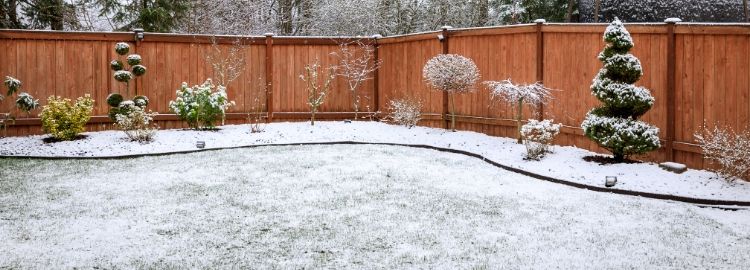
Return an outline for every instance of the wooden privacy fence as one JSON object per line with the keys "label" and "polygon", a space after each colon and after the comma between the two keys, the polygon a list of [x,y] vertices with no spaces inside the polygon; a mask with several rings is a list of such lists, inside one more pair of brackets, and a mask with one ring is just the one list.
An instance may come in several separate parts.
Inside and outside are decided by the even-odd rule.
{"label": "wooden privacy fence", "polygon": [[[447,98],[444,94],[428,88],[422,79],[422,68],[429,58],[441,53],[456,53],[472,58],[481,70],[482,80],[501,80],[510,78],[518,82],[541,82],[554,89],[554,99],[542,108],[525,108],[525,116],[552,119],[565,125],[556,143],[603,152],[596,144],[584,137],[580,125],[587,111],[600,104],[590,93],[589,85],[601,66],[596,55],[605,47],[601,37],[607,24],[536,24],[483,28],[453,29],[375,39],[363,38],[364,43],[375,44],[375,56],[382,61],[382,66],[359,92],[363,97],[362,110],[388,112],[388,100],[407,96],[416,97],[423,102],[424,119],[421,125],[445,128]],[[645,158],[654,161],[673,160],[698,168],[706,166],[692,135],[705,124],[719,124],[741,129],[750,124],[750,24],[721,24],[717,25],[658,23],[625,25],[633,36],[636,45],[632,52],[643,64],[644,76],[637,84],[649,87],[657,102],[643,119],[659,127],[664,147]],[[141,41],[132,33],[85,33],[2,30],[0,35],[0,75],[15,76],[24,82],[24,89],[45,103],[46,96],[55,95],[74,98],[88,92],[97,102],[89,130],[111,129],[104,100],[110,92],[123,92],[123,86],[112,78],[109,63],[116,56],[112,47],[119,41],[130,42],[134,51],[142,56],[148,72],[138,83],[139,94],[146,94],[151,100],[150,109],[162,113],[158,118],[161,128],[185,127],[168,111],[168,102],[175,97],[175,91],[183,81],[193,85],[215,75],[204,57],[211,48],[211,36],[146,33]],[[303,37],[218,36],[215,40],[224,48],[238,41],[245,45],[247,66],[242,75],[228,86],[228,95],[238,104],[229,110],[227,123],[242,123],[260,99],[262,111],[271,121],[297,121],[309,117],[303,82],[299,78],[304,66],[317,58],[324,65],[334,65],[338,60],[330,54],[339,50],[338,44],[353,38]],[[506,137],[514,137],[513,108],[508,104],[491,104],[488,90],[480,87],[478,91],[456,97],[457,128]],[[352,97],[343,79],[336,79],[333,91],[322,108],[320,118],[339,119],[352,118]],[[38,118],[20,119],[10,131],[11,135],[41,134]],[[5,101],[0,108],[7,112],[11,104]],[[263,85],[271,85],[267,92]]]}

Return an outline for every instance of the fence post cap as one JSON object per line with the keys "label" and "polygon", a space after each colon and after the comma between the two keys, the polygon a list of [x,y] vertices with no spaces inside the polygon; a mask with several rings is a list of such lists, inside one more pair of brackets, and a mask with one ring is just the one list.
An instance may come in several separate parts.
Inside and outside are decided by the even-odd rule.
{"label": "fence post cap", "polygon": [[379,34],[375,34],[371,36],[371,38],[376,39],[383,38],[383,36]]}
{"label": "fence post cap", "polygon": [[267,37],[270,37],[275,35],[275,34],[271,32],[267,32],[267,33],[262,34]]}
{"label": "fence post cap", "polygon": [[144,29],[142,28],[136,28],[132,30],[134,31],[132,32],[137,32],[135,33],[140,32],[144,32]]}
{"label": "fence post cap", "polygon": [[668,18],[663,21],[666,23],[670,23],[674,24],[675,23],[681,22],[683,21],[679,18]]}
{"label": "fence post cap", "polygon": [[444,30],[449,30],[453,28],[452,26],[446,25],[444,26],[442,26],[441,29]]}
{"label": "fence post cap", "polygon": [[542,24],[546,23],[546,20],[544,19],[538,19],[534,20],[534,23],[538,24]]}

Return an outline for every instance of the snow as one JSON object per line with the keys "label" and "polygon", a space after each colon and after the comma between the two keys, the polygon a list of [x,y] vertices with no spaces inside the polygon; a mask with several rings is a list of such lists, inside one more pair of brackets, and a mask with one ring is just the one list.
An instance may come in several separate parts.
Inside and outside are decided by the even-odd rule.
{"label": "snow", "polygon": [[[748,212],[700,208],[695,205],[588,191],[536,180],[493,167],[475,158],[432,150],[378,145],[330,145],[322,146],[288,146],[235,149],[177,155],[118,160],[74,160],[0,159],[0,172],[34,172],[0,176],[0,268],[42,269],[47,268],[165,269],[266,268],[293,269],[453,269],[517,267],[536,269],[640,269],[644,268],[703,269],[745,269],[750,263],[750,239]],[[257,139],[271,135],[285,139],[329,140],[342,136],[355,139],[374,131],[386,139],[409,138],[407,133],[445,138],[441,143],[465,148],[464,139],[477,139],[476,144],[504,141],[471,133],[446,133],[438,130],[414,128],[410,130],[369,123],[322,123],[312,129],[301,124],[272,124],[264,134],[244,134],[246,126],[225,127],[224,131],[213,133],[165,131],[160,138],[192,140],[189,136],[218,138],[229,133],[239,137],[208,141],[210,145]],[[508,155],[511,143],[487,150]],[[165,149],[165,145],[157,143],[150,146]],[[115,133],[105,139],[117,140]]]}
{"label": "snow", "polygon": [[232,125],[222,126],[220,131],[160,130],[151,144],[141,144],[128,141],[124,133],[117,131],[89,132],[86,139],[75,141],[47,144],[42,141],[45,136],[12,137],[0,139],[0,155],[15,156],[43,156],[48,157],[71,156],[96,157],[196,150],[195,144],[197,140],[206,141],[206,149],[265,144],[279,144],[317,142],[350,141],[429,145],[466,151],[482,155],[498,163],[555,178],[604,187],[604,176],[618,176],[618,184],[614,188],[697,198],[750,201],[750,183],[741,181],[729,183],[717,178],[714,173],[701,170],[690,170],[682,174],[674,174],[661,169],[655,163],[601,165],[581,160],[586,156],[595,154],[589,151],[573,147],[552,146],[553,152],[540,161],[528,161],[524,159],[526,149],[523,145],[515,143],[515,139],[494,137],[479,133],[464,131],[452,132],[441,129],[421,127],[408,128],[375,122],[355,122],[351,123],[337,122],[320,122],[313,126],[308,123],[273,123],[266,126],[265,132],[250,134],[250,125]]}

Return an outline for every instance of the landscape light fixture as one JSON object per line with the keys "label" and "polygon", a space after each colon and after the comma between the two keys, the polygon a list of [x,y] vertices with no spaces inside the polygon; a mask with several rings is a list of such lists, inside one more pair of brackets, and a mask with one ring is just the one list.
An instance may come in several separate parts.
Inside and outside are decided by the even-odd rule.
{"label": "landscape light fixture", "polygon": [[144,30],[141,28],[137,28],[133,30],[135,33],[136,38],[138,41],[142,41],[144,38]]}
{"label": "landscape light fixture", "polygon": [[605,186],[608,187],[614,187],[617,182],[617,177],[615,176],[606,176],[605,179]]}

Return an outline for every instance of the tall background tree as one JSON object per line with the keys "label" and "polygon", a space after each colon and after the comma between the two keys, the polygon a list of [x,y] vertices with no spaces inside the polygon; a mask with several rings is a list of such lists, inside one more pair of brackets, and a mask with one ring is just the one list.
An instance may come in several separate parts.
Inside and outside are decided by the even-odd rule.
{"label": "tall background tree", "polygon": [[666,18],[677,17],[684,21],[697,22],[740,22],[745,20],[745,16],[743,11],[743,7],[745,0],[578,0],[582,22],[589,22],[604,21],[610,21],[617,17],[626,22],[663,22]]}
{"label": "tall background tree", "polygon": [[111,18],[112,23],[117,26],[117,30],[130,30],[136,28],[142,28],[148,32],[169,32],[176,28],[179,22],[184,19],[190,7],[190,2],[181,0],[138,0],[130,1],[108,0],[87,0],[93,1],[99,6],[100,10],[99,16],[103,16]]}

